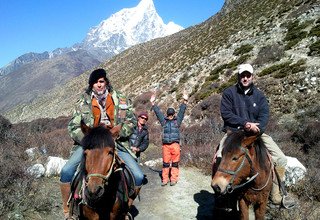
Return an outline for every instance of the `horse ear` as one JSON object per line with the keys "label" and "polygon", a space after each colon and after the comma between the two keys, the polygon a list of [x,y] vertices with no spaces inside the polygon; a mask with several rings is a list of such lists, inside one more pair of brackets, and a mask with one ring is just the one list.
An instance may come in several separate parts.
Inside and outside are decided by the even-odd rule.
{"label": "horse ear", "polygon": [[248,136],[250,137],[246,137],[242,140],[241,145],[241,146],[245,147],[251,145],[257,138],[257,136]]}
{"label": "horse ear", "polygon": [[91,128],[84,123],[82,119],[80,125],[81,128],[81,131],[86,135],[90,132]]}

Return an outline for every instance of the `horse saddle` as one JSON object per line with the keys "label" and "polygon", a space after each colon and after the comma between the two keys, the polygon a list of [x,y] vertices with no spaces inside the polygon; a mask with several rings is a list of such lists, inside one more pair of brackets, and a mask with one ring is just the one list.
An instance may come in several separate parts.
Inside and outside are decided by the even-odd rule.
{"label": "horse saddle", "polygon": [[135,192],[135,182],[134,177],[128,166],[126,165],[124,161],[122,161],[116,154],[116,165],[117,163],[119,167],[117,172],[120,172],[121,180],[119,183],[118,190],[118,196],[120,196],[125,200],[123,201],[127,201],[128,198],[126,197],[131,197]]}

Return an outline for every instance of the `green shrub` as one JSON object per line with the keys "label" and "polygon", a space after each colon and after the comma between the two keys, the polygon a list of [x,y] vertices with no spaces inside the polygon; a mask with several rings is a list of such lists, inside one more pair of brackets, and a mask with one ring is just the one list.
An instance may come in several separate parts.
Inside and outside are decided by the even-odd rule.
{"label": "green shrub", "polygon": [[179,84],[182,83],[182,84],[186,82],[187,82],[188,78],[188,74],[186,73],[182,74],[184,75],[179,79]]}
{"label": "green shrub", "polygon": [[182,99],[183,94],[182,93],[178,93],[176,96],[176,100],[179,101]]}
{"label": "green shrub", "polygon": [[295,20],[297,21],[290,22],[287,26],[287,33],[284,39],[287,43],[287,44],[285,47],[286,50],[290,49],[298,43],[307,36],[308,32],[302,30],[305,29],[309,23],[307,22],[305,22],[301,24],[299,24],[299,20]]}
{"label": "green shrub", "polygon": [[317,41],[309,46],[310,51],[309,52],[308,54],[309,56],[314,55],[320,55],[320,40],[317,40]]}
{"label": "green shrub", "polygon": [[225,69],[226,69],[228,65],[227,64],[223,64],[215,68],[210,72],[210,76],[219,75],[219,73],[220,73]]}
{"label": "green shrub", "polygon": [[245,44],[236,49],[235,50],[233,54],[234,55],[236,56],[245,54],[250,52],[250,51],[255,47],[249,44]]}
{"label": "green shrub", "polygon": [[261,71],[261,72],[257,75],[261,77],[262,76],[268,75],[275,72],[280,70],[291,64],[291,61],[287,61],[287,62],[279,64],[274,65],[267,68]]}
{"label": "green shrub", "polygon": [[234,69],[235,69],[241,64],[245,63],[250,57],[250,55],[248,54],[246,54],[240,57],[236,60],[232,61],[231,62],[227,64],[227,68]]}
{"label": "green shrub", "polygon": [[222,93],[224,89],[225,89],[237,83],[238,79],[238,75],[236,74],[234,74],[227,82],[222,84],[221,86],[214,90],[218,93]]}
{"label": "green shrub", "polygon": [[291,64],[291,61],[289,61],[282,63],[274,65],[263,70],[257,75],[262,76],[273,74],[271,75],[275,78],[282,78],[287,76],[288,75],[303,71],[304,71],[306,67],[304,66],[306,62],[304,61],[306,60],[300,60],[295,63],[296,64]]}
{"label": "green shrub", "polygon": [[219,74],[215,74],[217,75],[209,75],[206,79],[206,81],[214,81],[218,79],[219,78]]}
{"label": "green shrub", "polygon": [[175,92],[179,89],[175,86],[172,88],[171,89],[169,92],[170,94]]}
{"label": "green shrub", "polygon": [[318,24],[312,28],[309,33],[309,36],[315,36],[320,37],[320,24]]}

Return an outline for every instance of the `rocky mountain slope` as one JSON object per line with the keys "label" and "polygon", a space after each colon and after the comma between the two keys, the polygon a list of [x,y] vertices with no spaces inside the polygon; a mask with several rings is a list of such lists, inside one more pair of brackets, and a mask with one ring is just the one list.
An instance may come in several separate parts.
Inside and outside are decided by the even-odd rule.
{"label": "rocky mountain slope", "polygon": [[172,22],[165,24],[161,18],[157,13],[152,0],[142,0],[136,7],[123,9],[108,18],[95,27],[91,28],[86,37],[81,43],[77,43],[69,48],[59,48],[50,52],[38,53],[30,53],[22,55],[0,70],[0,114],[11,109],[18,104],[27,104],[31,101],[40,97],[44,94],[48,93],[58,85],[62,86],[69,80],[87,70],[97,66],[103,61],[117,54],[134,45],[148,41],[155,38],[166,36],[179,31],[184,28]]}
{"label": "rocky mountain slope", "polygon": [[[138,96],[148,91],[157,90],[161,100],[170,103],[180,98],[183,91],[188,91],[191,96],[191,106],[195,107],[214,94],[220,94],[225,87],[235,82],[236,68],[240,63],[247,62],[254,64],[255,76],[258,87],[265,91],[269,99],[272,111],[283,115],[280,120],[287,120],[298,114],[305,113],[316,116],[320,105],[318,96],[319,90],[320,48],[320,6],[317,0],[295,0],[291,1],[283,0],[262,1],[246,0],[228,0],[220,12],[201,24],[184,30],[170,36],[153,40],[133,47],[106,61],[101,67],[106,68],[115,88],[124,92],[134,99]],[[56,90],[35,100],[29,105],[22,105],[4,114],[13,122],[28,121],[41,117],[56,117],[60,115],[70,115],[77,98],[86,86],[90,70]]]}

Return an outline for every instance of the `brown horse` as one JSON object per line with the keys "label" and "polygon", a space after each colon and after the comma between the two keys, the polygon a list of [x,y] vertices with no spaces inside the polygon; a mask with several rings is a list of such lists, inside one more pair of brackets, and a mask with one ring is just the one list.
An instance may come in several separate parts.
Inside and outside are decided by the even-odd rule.
{"label": "brown horse", "polygon": [[213,170],[211,185],[216,195],[226,195],[230,196],[238,201],[240,214],[240,219],[249,219],[249,206],[252,205],[254,210],[255,220],[264,219],[267,204],[272,185],[272,175],[273,165],[266,149],[264,145],[258,144],[257,136],[246,136],[245,132],[239,131],[230,134],[224,143],[220,165],[216,171]]}
{"label": "brown horse", "polygon": [[[115,149],[115,143],[109,130],[103,127],[97,127],[91,129],[83,124],[80,125],[85,136],[82,141],[82,145],[84,149],[84,157],[79,167],[78,179],[82,180],[82,184],[75,184],[75,192],[71,198],[70,205],[70,214],[77,219],[101,220],[108,219],[124,219],[128,212],[128,205],[129,193],[126,179],[120,159],[117,157]],[[79,196],[75,196],[77,191]]]}

